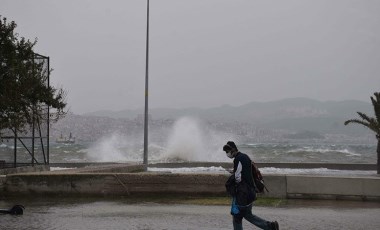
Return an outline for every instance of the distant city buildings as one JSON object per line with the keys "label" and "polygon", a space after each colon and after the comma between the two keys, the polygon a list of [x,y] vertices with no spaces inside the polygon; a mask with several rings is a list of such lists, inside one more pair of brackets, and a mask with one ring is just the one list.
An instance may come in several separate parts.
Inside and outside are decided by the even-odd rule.
{"label": "distant city buildings", "polygon": [[[85,116],[69,114],[64,118],[53,125],[50,130],[50,135],[53,140],[61,135],[61,133],[67,134],[71,132],[75,136],[77,141],[90,142],[96,141],[102,138],[116,133],[124,136],[135,137],[134,139],[143,141],[143,134],[144,116],[141,114],[134,119],[101,117],[95,116]],[[281,129],[273,129],[263,128],[256,125],[243,122],[238,122],[204,121],[201,128],[205,130],[213,130],[219,133],[230,134],[242,141],[257,143],[271,142],[316,141],[336,142],[347,141],[355,143],[371,143],[372,139],[370,134],[353,136],[341,133],[325,133],[319,135],[315,134],[316,138],[311,137],[307,138],[297,138],[298,136],[303,135],[304,131],[298,132]],[[149,141],[159,143],[166,142],[176,120],[174,119],[154,119],[149,113]]]}

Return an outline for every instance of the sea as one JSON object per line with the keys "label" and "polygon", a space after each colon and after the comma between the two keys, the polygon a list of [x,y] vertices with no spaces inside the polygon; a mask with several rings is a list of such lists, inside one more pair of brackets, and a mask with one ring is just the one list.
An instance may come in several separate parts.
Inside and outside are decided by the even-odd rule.
{"label": "sea", "polygon": [[[326,134],[324,139],[285,139],[270,135],[268,139],[261,136],[238,135],[232,129],[220,130],[196,119],[189,117],[183,117],[174,122],[172,126],[158,129],[152,129],[148,137],[148,163],[209,162],[232,162],[221,149],[228,140],[234,140],[240,151],[245,153],[256,162],[261,163],[335,163],[358,164],[376,164],[377,160],[376,146],[377,142],[374,136],[365,135],[351,136]],[[48,155],[46,139],[34,141],[34,158],[39,163],[48,161],[52,163],[90,163],[94,162],[121,163],[142,163],[144,152],[143,133],[133,129],[128,134],[128,127],[118,131],[106,128],[104,133],[98,136],[99,130],[87,127],[84,131],[73,133],[76,138],[75,143],[56,143],[55,138],[59,134],[63,135],[58,129],[51,134]],[[33,155],[31,139],[17,140],[16,155],[18,163],[30,163]],[[13,139],[0,139],[0,162],[13,163],[15,149]],[[301,173],[307,170],[302,171],[291,169],[283,169],[269,168],[261,170],[265,173]],[[213,172],[223,170],[219,168],[192,169],[169,169],[177,172],[202,171]],[[324,173],[327,169],[315,169],[312,173]],[[86,135],[92,138],[85,139]],[[150,170],[163,170],[155,169]]]}
{"label": "sea", "polygon": [[[44,197],[25,196],[8,199],[0,199],[0,209],[8,209],[15,204],[21,204],[25,206],[24,216],[0,215],[1,229],[177,229],[229,229],[231,225],[230,219],[226,218],[229,214],[229,206],[212,206],[160,204],[151,202],[134,203],[124,198],[116,198],[109,200],[102,198],[81,198],[75,197],[69,198],[51,199]],[[305,206],[255,207],[256,211],[267,218],[278,219],[283,229],[308,229],[342,229],[341,223],[345,223],[345,229],[375,229],[379,225],[376,216],[380,210],[378,203],[359,202],[342,204],[335,200],[322,207],[317,207],[315,203],[301,204]],[[303,141],[289,143],[277,142],[267,143],[239,142],[238,149],[246,153],[257,162],[280,162],[353,163],[368,163],[372,164],[376,162],[376,144],[334,143]],[[132,144],[121,137],[112,136],[95,142],[77,142],[73,144],[50,143],[50,154],[49,158],[51,163],[115,162],[134,162],[141,163],[143,158],[143,143]],[[198,162],[232,162],[222,150],[224,140],[213,142],[210,138],[203,146],[197,146],[201,143],[193,140],[174,142],[170,142],[166,144],[149,144],[148,158],[150,163]],[[325,168],[305,169],[269,168],[259,168],[263,174],[285,174],[362,175],[376,175],[376,171],[333,170]],[[148,171],[158,172],[162,171],[176,173],[215,173],[228,174],[227,170],[221,167],[167,168],[152,167],[148,167]],[[13,143],[4,141],[0,145],[0,159],[12,163],[14,150]],[[19,161],[30,161],[30,156],[23,146],[17,146],[17,156]],[[312,221],[316,215],[329,220],[322,225],[318,222]],[[36,153],[42,149],[41,145],[35,144]],[[61,170],[66,168],[53,168],[50,170]],[[204,218],[213,213],[213,218]],[[294,221],[289,221],[297,217],[301,217]]]}
{"label": "sea", "polygon": [[[312,142],[304,142],[282,143],[240,143],[238,146],[239,150],[249,155],[255,162],[264,163],[322,163],[375,164],[377,160],[376,148],[376,144],[367,144]],[[96,142],[79,142],[71,144],[57,143],[54,142],[50,143],[49,156],[50,163],[89,163],[93,162],[142,163],[143,159],[143,143],[135,144],[124,140],[120,137],[111,136]],[[232,162],[222,150],[223,142],[217,143],[209,143],[199,146],[191,141],[185,142],[165,144],[148,144],[148,159],[150,164],[159,163],[200,162]],[[316,174],[331,173],[331,170],[321,168],[317,169],[287,169],[265,168],[261,170],[265,173],[309,173]],[[7,162],[14,162],[14,149],[13,142],[3,142],[0,142],[0,160]],[[165,169],[174,172],[189,172],[193,171],[214,172],[223,172],[224,168],[196,168]],[[24,146],[17,146],[17,162],[30,162],[31,156]],[[43,161],[41,150],[41,145],[35,144],[35,159]],[[350,171],[340,171],[336,170],[336,173],[350,174]],[[376,172],[368,171],[366,172],[357,172],[355,173],[373,174]],[[164,170],[152,167],[150,171],[157,171]]]}
{"label": "sea", "polygon": [[[295,143],[243,143],[238,146],[239,150],[247,154],[257,162],[297,163],[376,163],[376,144],[326,143],[307,143],[303,142]],[[69,144],[59,143],[50,143],[50,162],[55,163],[111,162],[142,162],[143,156],[143,145],[128,145],[113,139],[103,140],[99,142],[82,142]],[[184,144],[179,144],[171,147],[154,144],[148,144],[149,161],[153,163],[186,162],[192,161],[199,162],[229,162],[230,160],[222,150],[223,142],[218,146],[205,146],[201,147]],[[9,162],[13,162],[14,156],[14,146],[13,141],[9,142],[0,142],[0,159]],[[19,144],[17,147],[17,153],[18,161],[22,162],[30,160],[30,155],[25,147]],[[41,150],[41,145],[35,143],[35,148],[36,156]]]}

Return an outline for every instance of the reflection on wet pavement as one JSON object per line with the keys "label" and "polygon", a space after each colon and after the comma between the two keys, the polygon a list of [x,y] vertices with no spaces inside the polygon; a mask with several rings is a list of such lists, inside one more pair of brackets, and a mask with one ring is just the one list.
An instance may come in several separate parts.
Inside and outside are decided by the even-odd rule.
{"label": "reflection on wet pavement", "polygon": [[[93,229],[171,229],[175,230],[184,229],[206,229],[215,230],[232,228],[231,217],[229,213],[229,206],[172,205],[149,203],[132,204],[124,200],[107,200],[101,201],[89,200],[59,199],[44,201],[45,200],[22,201],[26,209],[23,216],[0,215],[1,229],[75,229],[79,230],[84,229],[88,230]],[[287,200],[286,204],[276,207],[254,207],[253,212],[257,215],[269,220],[276,220],[280,223],[281,229],[343,229],[347,230],[354,229],[378,229],[380,225],[380,203],[372,202],[344,201]],[[0,200],[0,208],[10,207],[17,201],[11,200]],[[252,228],[251,224],[244,222],[243,226]]]}

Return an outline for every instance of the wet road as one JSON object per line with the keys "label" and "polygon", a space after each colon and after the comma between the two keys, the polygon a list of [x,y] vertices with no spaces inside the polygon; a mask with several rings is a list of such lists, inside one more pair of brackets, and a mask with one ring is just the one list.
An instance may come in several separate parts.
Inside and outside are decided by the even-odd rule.
{"label": "wet road", "polygon": [[[232,229],[232,218],[229,214],[229,206],[172,205],[167,205],[152,203],[129,204],[124,201],[66,202],[58,199],[57,201],[34,201],[25,203],[26,209],[24,215],[20,216],[0,215],[0,229],[15,229],[19,230],[26,229],[72,229],[79,230],[84,229],[88,230],[121,229],[163,229],[167,230],[196,229],[216,230],[225,229]],[[363,229],[368,230],[380,229],[380,203],[372,202],[326,201],[310,201],[294,200],[277,207],[254,207],[254,214],[269,220],[277,220],[280,224],[280,229],[298,230],[311,229],[332,230],[336,229],[353,230]],[[0,200],[0,208],[13,206],[14,201]],[[243,225],[246,229],[258,229],[244,220]]]}

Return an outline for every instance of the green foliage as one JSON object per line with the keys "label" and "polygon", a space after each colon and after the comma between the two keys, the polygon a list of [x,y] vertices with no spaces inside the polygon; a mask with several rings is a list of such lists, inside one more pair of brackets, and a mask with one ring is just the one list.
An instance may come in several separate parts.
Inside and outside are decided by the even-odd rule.
{"label": "green foliage", "polygon": [[8,22],[6,18],[0,16],[0,109],[0,130],[8,128],[22,131],[36,119],[42,120],[47,119],[47,115],[44,109],[48,106],[56,110],[53,118],[56,119],[65,114],[64,109],[66,105],[65,100],[65,93],[63,89],[57,89],[48,85],[48,71],[51,69],[47,69],[43,62],[36,61],[36,55],[32,49],[38,40],[33,41],[27,40],[23,37],[19,39],[18,34],[14,31],[17,26],[14,21]]}
{"label": "green foliage", "polygon": [[359,112],[357,112],[361,119],[353,119],[345,121],[344,125],[347,125],[351,123],[355,123],[360,124],[368,128],[374,132],[375,132],[377,140],[378,140],[377,147],[377,174],[380,174],[380,92],[375,92],[373,98],[371,95],[371,100],[374,110],[375,114],[375,118],[367,116],[366,114]]}
{"label": "green foliage", "polygon": [[371,95],[371,99],[375,114],[375,117],[370,117],[364,113],[358,112],[357,113],[361,119],[353,119],[345,121],[344,125],[347,125],[351,123],[355,123],[360,124],[370,129],[376,133],[377,138],[379,138],[380,134],[380,92],[375,92],[373,98]]}

